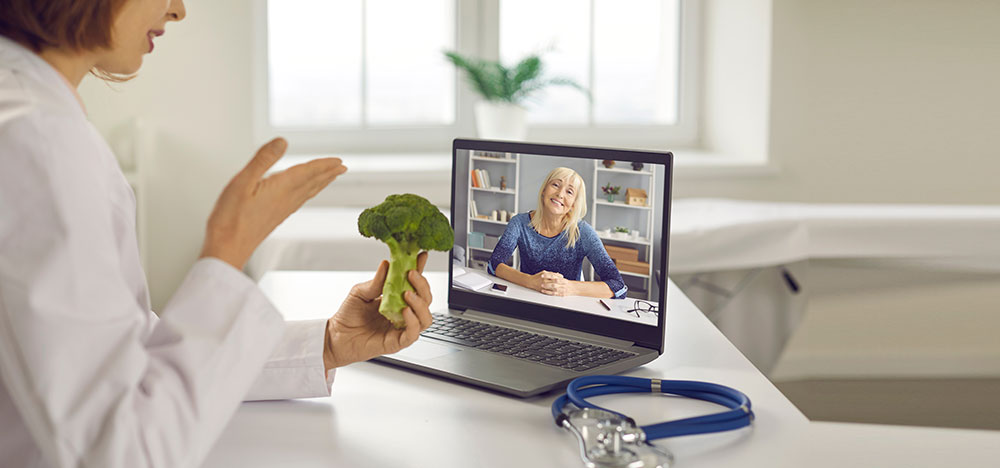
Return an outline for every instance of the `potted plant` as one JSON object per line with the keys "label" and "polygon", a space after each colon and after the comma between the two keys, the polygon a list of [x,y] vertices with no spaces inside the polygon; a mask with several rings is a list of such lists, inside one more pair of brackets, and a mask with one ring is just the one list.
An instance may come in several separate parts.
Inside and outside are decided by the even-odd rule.
{"label": "potted plant", "polygon": [[606,195],[608,202],[614,202],[616,196],[620,191],[621,186],[612,186],[610,182],[601,188],[603,192]]}
{"label": "potted plant", "polygon": [[533,94],[549,86],[569,86],[581,90],[589,97],[589,92],[571,79],[559,77],[547,78],[543,76],[543,62],[538,54],[529,55],[512,67],[506,67],[498,61],[488,61],[462,55],[448,50],[445,55],[456,67],[464,71],[468,80],[474,89],[483,99],[474,106],[479,137],[490,139],[523,140],[526,134],[525,109],[522,104]]}

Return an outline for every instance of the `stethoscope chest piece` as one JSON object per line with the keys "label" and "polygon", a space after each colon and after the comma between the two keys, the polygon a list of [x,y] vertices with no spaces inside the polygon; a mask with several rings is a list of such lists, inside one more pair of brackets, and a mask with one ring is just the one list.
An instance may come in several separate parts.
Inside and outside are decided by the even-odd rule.
{"label": "stethoscope chest piece", "polygon": [[581,456],[585,465],[589,468],[667,468],[673,463],[673,455],[647,443],[644,431],[631,420],[612,412],[591,408],[583,408],[567,412],[562,424],[576,436],[580,444]]}

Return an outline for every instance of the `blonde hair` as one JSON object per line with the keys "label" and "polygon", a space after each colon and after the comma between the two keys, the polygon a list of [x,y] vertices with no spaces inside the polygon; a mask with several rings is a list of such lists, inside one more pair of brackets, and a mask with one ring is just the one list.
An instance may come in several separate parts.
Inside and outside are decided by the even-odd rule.
{"label": "blonde hair", "polygon": [[587,214],[587,205],[585,184],[581,176],[574,170],[564,167],[557,167],[550,172],[540,187],[536,215],[531,218],[531,225],[538,233],[542,230],[541,208],[544,204],[544,193],[547,186],[555,179],[561,179],[564,183],[576,187],[576,196],[573,206],[569,212],[563,216],[561,230],[567,233],[566,249],[573,248],[580,236],[578,223]]}

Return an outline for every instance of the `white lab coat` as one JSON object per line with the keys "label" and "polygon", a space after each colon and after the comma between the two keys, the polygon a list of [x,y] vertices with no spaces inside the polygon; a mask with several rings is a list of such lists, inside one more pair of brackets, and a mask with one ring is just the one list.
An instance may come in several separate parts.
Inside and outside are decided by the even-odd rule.
{"label": "white lab coat", "polygon": [[106,143],[89,123],[75,93],[62,77],[36,54],[0,36],[0,434],[0,465],[13,467],[40,466],[144,467],[189,466],[200,464],[242,399],[273,399],[329,395],[332,375],[325,375],[322,352],[325,329],[323,321],[286,323],[249,277],[216,258],[198,260],[158,318],[150,310],[147,286],[137,252],[134,196]]}

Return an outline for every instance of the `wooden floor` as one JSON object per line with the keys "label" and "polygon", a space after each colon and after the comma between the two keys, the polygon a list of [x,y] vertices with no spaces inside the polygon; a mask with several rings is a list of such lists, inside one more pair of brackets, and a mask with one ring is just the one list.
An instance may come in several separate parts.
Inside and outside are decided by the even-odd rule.
{"label": "wooden floor", "polygon": [[861,379],[857,380],[812,380],[775,382],[776,386],[811,420],[982,429],[1000,430],[1000,379],[890,379],[880,380]]}

